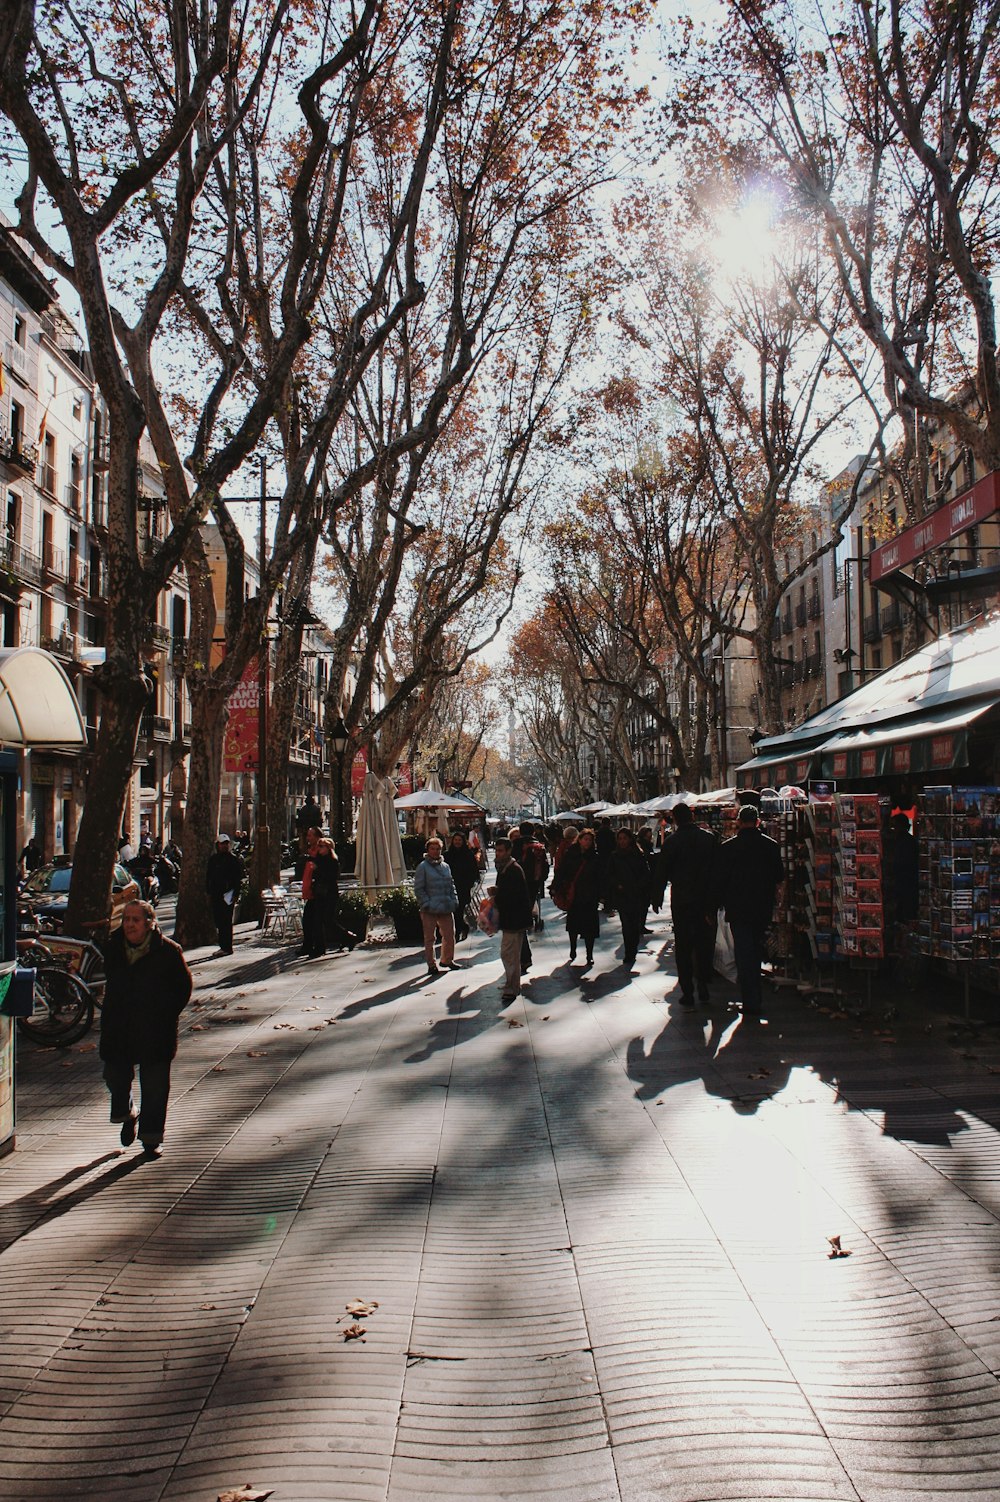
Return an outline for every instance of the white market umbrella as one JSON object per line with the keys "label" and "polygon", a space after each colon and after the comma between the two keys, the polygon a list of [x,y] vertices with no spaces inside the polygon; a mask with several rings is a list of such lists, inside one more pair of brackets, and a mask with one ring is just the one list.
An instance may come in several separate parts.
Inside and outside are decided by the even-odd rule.
{"label": "white market umbrella", "polygon": [[637,805],[637,809],[644,814],[652,814],[670,811],[674,807],[680,802],[689,801],[693,795],[689,795],[674,793],[670,793],[647,800]]}
{"label": "white market umbrella", "polygon": [[554,822],[563,823],[578,823],[582,822],[582,817],[580,813],[575,811],[557,812],[553,817]]}
{"label": "white market umbrella", "polygon": [[395,886],[402,885],[406,878],[406,867],[394,802],[396,791],[394,784],[388,778],[378,784],[377,797],[387,835],[388,855],[388,885]]}
{"label": "white market umbrella", "polygon": [[389,863],[387,834],[378,795],[380,781],[372,771],[367,770],[355,830],[356,850],[355,872],[358,888],[369,891],[383,885],[392,885],[386,878]]}
{"label": "white market umbrella", "polygon": [[605,800],[599,800],[590,804],[579,806],[575,812],[579,814],[600,813],[610,808]]}
{"label": "white market umbrella", "polygon": [[714,790],[696,795],[689,795],[687,800],[701,806],[712,806],[733,804],[737,803],[737,793],[735,788],[725,788]]}
{"label": "white market umbrella", "polygon": [[626,818],[639,816],[639,811],[634,804],[627,802],[621,804],[605,806],[601,812],[602,817],[611,818]]}
{"label": "white market umbrella", "polygon": [[393,800],[394,807],[399,810],[422,811],[442,809],[461,809],[470,807],[471,801],[460,796],[445,794],[440,789],[434,790],[428,787],[413,793],[398,797]]}

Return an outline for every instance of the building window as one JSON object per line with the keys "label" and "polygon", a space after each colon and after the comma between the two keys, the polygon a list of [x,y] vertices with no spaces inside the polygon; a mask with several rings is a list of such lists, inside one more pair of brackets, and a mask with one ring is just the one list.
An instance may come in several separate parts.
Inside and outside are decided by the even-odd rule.
{"label": "building window", "polygon": [[54,435],[46,433],[44,439],[41,475],[41,486],[49,494],[54,496],[56,491],[55,439]]}
{"label": "building window", "polygon": [[83,412],[83,404],[81,398],[74,397],[72,405],[72,411],[73,419],[78,422],[82,420]]}
{"label": "building window", "polygon": [[15,314],[13,330],[14,338],[14,343],[22,348],[26,347],[27,337],[26,325],[24,320],[19,314]]}
{"label": "building window", "polygon": [[53,397],[57,395],[57,373],[50,366],[47,371],[48,377],[49,395]]}

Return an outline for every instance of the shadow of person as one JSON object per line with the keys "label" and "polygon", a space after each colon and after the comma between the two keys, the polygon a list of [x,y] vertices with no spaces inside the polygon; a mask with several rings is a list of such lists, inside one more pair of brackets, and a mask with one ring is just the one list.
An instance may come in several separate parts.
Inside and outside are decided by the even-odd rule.
{"label": "shadow of person", "polygon": [[[116,1150],[67,1171],[64,1175],[0,1207],[0,1251],[4,1251],[39,1226],[65,1214],[131,1173],[144,1162],[140,1154],[123,1160],[120,1151]],[[59,1191],[109,1162],[113,1165],[98,1177],[81,1184],[69,1193],[60,1196]]]}
{"label": "shadow of person", "polygon": [[404,1062],[409,1064],[425,1062],[444,1049],[456,1047],[499,1025],[507,1025],[507,1012],[491,985],[487,984],[468,991],[461,987],[449,995],[445,1003],[447,1014],[430,1024],[427,1040],[424,1047],[406,1056]]}
{"label": "shadow of person", "polygon": [[765,1102],[773,1098],[786,1088],[796,1061],[790,1054],[788,1042],[776,1031],[755,1017],[731,1013],[719,1043],[705,1069],[703,1077],[706,1094],[727,1100],[737,1114],[752,1115]]}

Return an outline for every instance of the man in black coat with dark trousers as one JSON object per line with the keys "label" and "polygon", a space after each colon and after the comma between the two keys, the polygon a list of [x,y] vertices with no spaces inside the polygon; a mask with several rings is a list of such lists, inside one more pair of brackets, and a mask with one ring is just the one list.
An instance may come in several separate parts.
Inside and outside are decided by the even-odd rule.
{"label": "man in black coat with dark trousers", "polygon": [[655,866],[653,895],[656,906],[662,904],[666,886],[670,884],[671,910],[678,978],[681,988],[680,1004],[686,1008],[694,1008],[696,979],[699,1001],[709,1001],[709,984],[713,971],[717,923],[717,863],[719,848],[712,832],[694,823],[691,806],[679,802],[671,812],[676,831],[665,840]]}
{"label": "man in black coat with dark trousers", "polygon": [[[191,997],[192,977],[179,946],[159,932],[151,904],[136,900],[125,905],[121,927],[112,933],[105,950],[106,986],[101,1018],[100,1054],[104,1067],[104,1078],[111,1094],[111,1122],[121,1125],[121,1145],[130,1147],[138,1133],[147,1157],[157,1157],[164,1134],[172,1061],[177,1049],[178,1018]],[[133,1106],[133,1083],[138,1068],[141,1099],[138,1117]]]}
{"label": "man in black coat with dark trousers", "polygon": [[208,859],[206,870],[206,890],[211,902],[213,917],[217,928],[220,952],[225,955],[233,954],[233,920],[244,872],[243,862],[233,853],[230,836],[223,832],[218,835],[215,853]]}
{"label": "man in black coat with dark trousers", "polygon": [[777,889],[784,879],[785,873],[778,844],[758,828],[758,810],[751,805],[745,805],[739,810],[737,835],[724,842],[719,853],[719,892],[731,930],[744,1016],[760,1015],[762,996],[760,967],[763,959],[766,929],[772,920]]}

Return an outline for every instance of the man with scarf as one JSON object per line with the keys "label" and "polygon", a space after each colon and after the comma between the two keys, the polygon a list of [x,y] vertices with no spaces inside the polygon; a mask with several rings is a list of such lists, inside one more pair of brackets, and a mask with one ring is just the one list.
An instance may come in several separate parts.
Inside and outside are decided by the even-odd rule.
{"label": "man with scarf", "polygon": [[[177,1049],[178,1020],[192,993],[192,977],[179,946],[160,933],[151,904],[142,901],[131,901],[125,907],[121,927],[112,933],[106,949],[106,987],[101,1019],[100,1052],[105,1080],[111,1094],[110,1122],[121,1125],[121,1145],[130,1146],[138,1135],[147,1157],[158,1157],[164,1134],[170,1083],[170,1068]],[[133,1102],[133,1083],[138,1068],[141,1106],[137,1116]]]}

